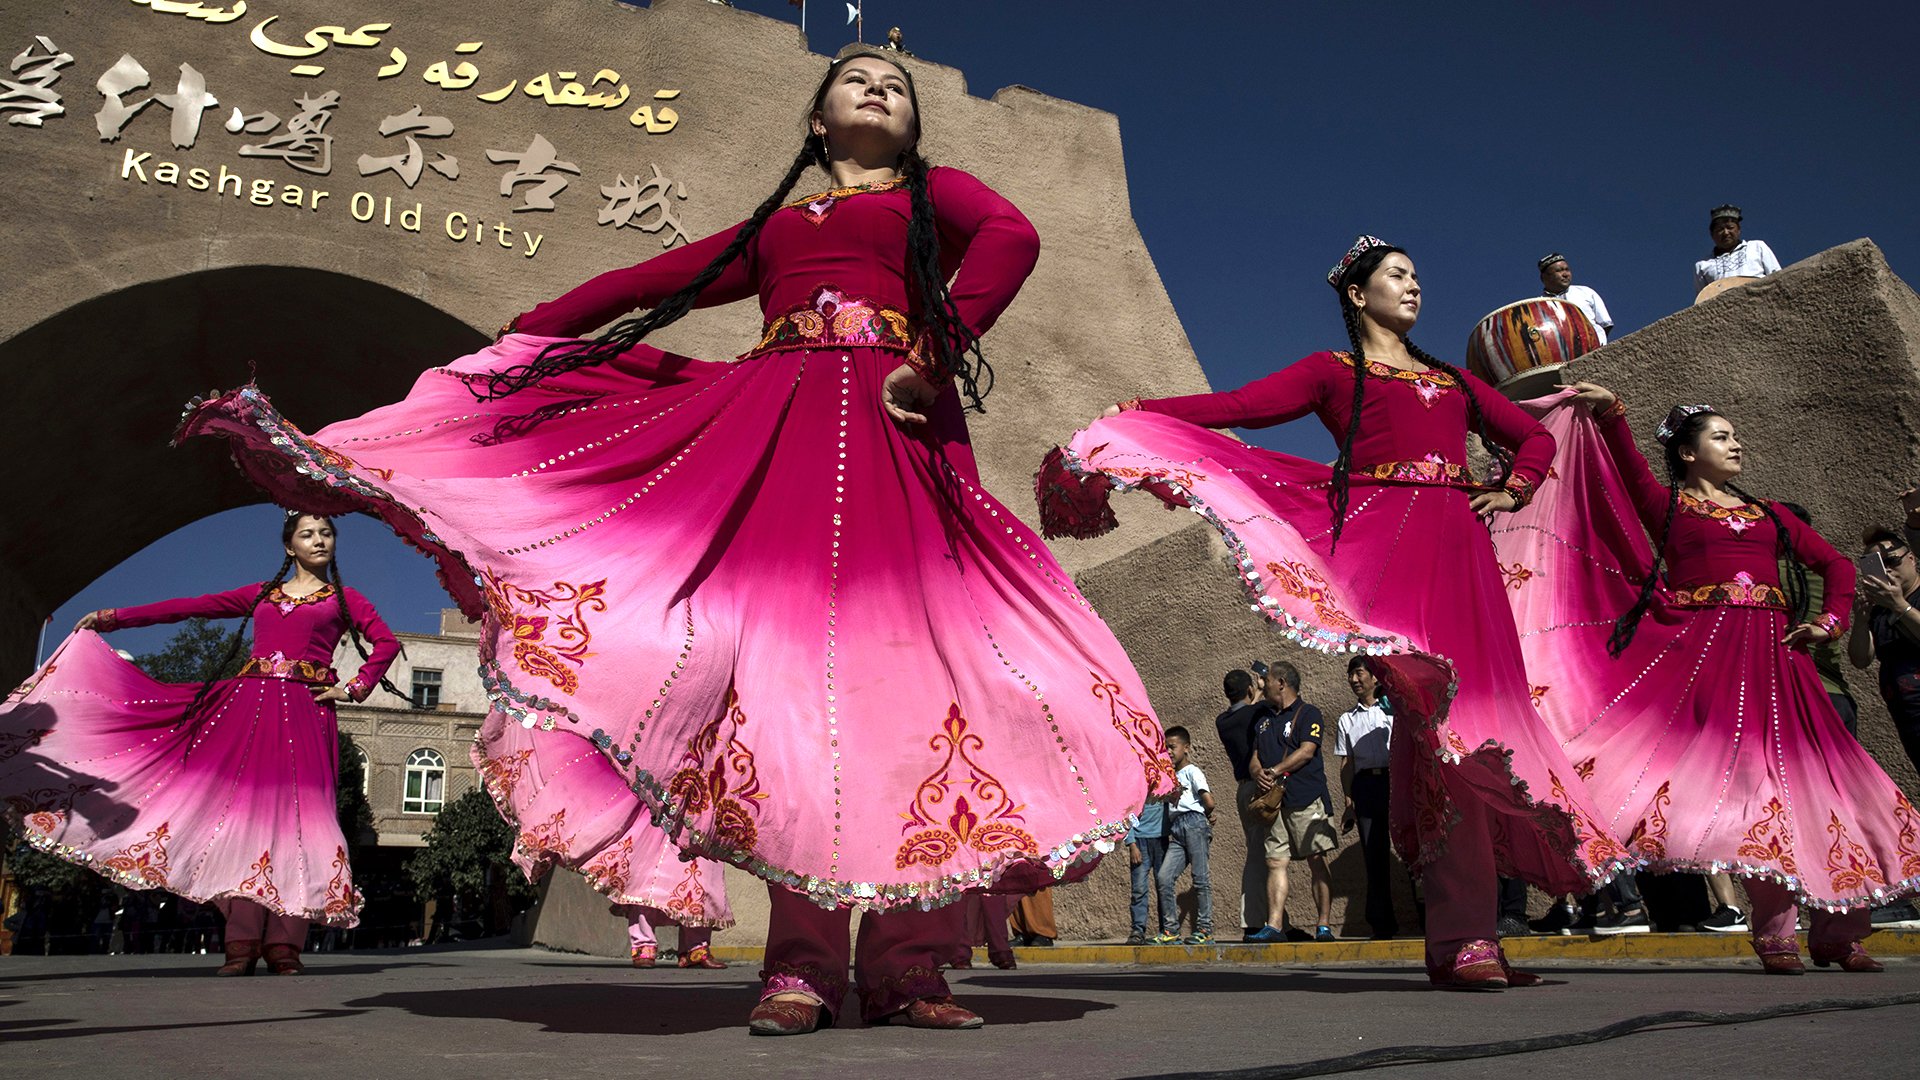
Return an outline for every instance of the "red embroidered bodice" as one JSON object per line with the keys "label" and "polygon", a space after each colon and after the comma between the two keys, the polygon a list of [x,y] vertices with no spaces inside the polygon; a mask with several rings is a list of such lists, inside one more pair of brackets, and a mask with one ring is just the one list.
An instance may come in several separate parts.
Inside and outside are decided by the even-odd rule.
{"label": "red embroidered bodice", "polygon": [[[757,296],[766,322],[813,304],[821,287],[917,318],[920,306],[906,279],[906,241],[911,195],[903,185],[795,203],[774,212],[748,249],[699,295],[696,307],[715,306]],[[1038,234],[1016,207],[965,171],[941,166],[930,171],[927,185],[935,212],[943,267],[953,278],[950,292],[960,316],[976,335],[984,333],[1008,306],[1037,262]],[[733,240],[741,225],[627,268],[610,271],[520,316],[512,326],[523,333],[547,336],[580,336],[636,309],[651,308],[685,285]],[[905,351],[905,344],[881,337],[872,346]]]}
{"label": "red embroidered bodice", "polygon": [[[1453,378],[1439,371],[1415,373],[1369,362],[1359,428],[1352,450],[1352,471],[1372,475],[1380,466],[1408,466],[1379,470],[1378,478],[1460,486],[1467,460],[1468,406],[1465,394]],[[1354,363],[1346,353],[1319,352],[1233,391],[1140,401],[1137,407],[1212,428],[1271,426],[1314,414],[1337,440],[1345,439],[1353,397]],[[1554,451],[1554,439],[1540,424],[1485,383],[1463,372],[1471,383],[1492,439],[1515,453],[1508,486],[1523,496],[1544,479]],[[1421,463],[1430,464],[1431,478],[1414,476]]]}
{"label": "red embroidered bodice", "polygon": [[[1738,582],[1780,586],[1778,530],[1760,508],[1748,506],[1729,508],[1698,500],[1682,491],[1664,551],[1669,585],[1678,593]],[[1857,578],[1856,567],[1820,535],[1779,504],[1772,503],[1773,512],[1786,527],[1799,560],[1824,580],[1823,611],[1809,617],[1832,616],[1836,627],[1845,625],[1851,611]],[[1657,478],[1641,453],[1620,410],[1602,414],[1598,422],[1649,535],[1657,538],[1666,521],[1670,496],[1667,486]]]}
{"label": "red embroidered bodice", "polygon": [[[260,671],[281,673],[293,663],[305,662],[323,669],[330,665],[337,645],[347,629],[331,584],[313,594],[292,599],[277,589],[254,609],[252,657],[272,662]],[[234,618],[246,616],[264,581],[224,592],[111,610],[101,614],[98,628],[103,631],[177,622],[192,618]],[[346,688],[355,701],[364,700],[399,652],[400,646],[371,603],[353,588],[345,589],[346,606],[370,647],[369,657]]]}

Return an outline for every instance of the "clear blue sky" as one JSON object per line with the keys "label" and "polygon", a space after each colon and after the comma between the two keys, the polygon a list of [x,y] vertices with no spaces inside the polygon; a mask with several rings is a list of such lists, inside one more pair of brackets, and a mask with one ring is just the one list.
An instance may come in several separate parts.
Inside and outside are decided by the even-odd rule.
{"label": "clear blue sky", "polygon": [[[1234,386],[1344,338],[1324,272],[1359,231],[1375,233],[1411,250],[1427,300],[1415,338],[1440,357],[1460,359],[1467,331],[1488,311],[1537,291],[1536,257],[1552,249],[1567,253],[1579,280],[1603,294],[1622,334],[1689,304],[1692,262],[1708,253],[1707,210],[1729,200],[1746,208],[1746,236],[1766,240],[1786,264],[1863,235],[1877,241],[1897,272],[1920,266],[1920,215],[1912,195],[1920,154],[1920,68],[1906,55],[1920,22],[1911,6],[1762,2],[1739,5],[1239,2],[1225,3],[868,0],[867,40],[899,24],[912,52],[964,71],[977,96],[1015,82],[1119,116],[1136,219],[1206,372],[1217,388]],[[211,518],[154,545],[79,595],[55,617],[55,639],[85,609],[229,587],[276,566],[277,511],[256,507]],[[400,629],[429,630],[443,599],[424,560],[361,519],[343,535],[343,568]],[[809,4],[810,47],[830,54],[853,37],[840,1]],[[1258,443],[1314,457],[1331,457],[1331,443],[1311,424],[1253,434]],[[785,0],[739,0],[736,6],[792,22],[798,14]],[[115,643],[138,652],[155,646],[162,632],[125,632]]]}

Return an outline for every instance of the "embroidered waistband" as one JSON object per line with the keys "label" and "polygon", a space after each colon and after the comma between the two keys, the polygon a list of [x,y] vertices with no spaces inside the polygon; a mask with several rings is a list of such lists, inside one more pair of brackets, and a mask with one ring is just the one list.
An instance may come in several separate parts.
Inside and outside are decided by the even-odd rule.
{"label": "embroidered waistband", "polygon": [[283,656],[276,655],[269,657],[254,657],[249,659],[239,673],[239,677],[254,677],[288,679],[322,685],[334,685],[338,680],[337,675],[330,666],[310,661],[288,659]]}
{"label": "embroidered waistband", "polygon": [[1354,467],[1351,474],[1383,481],[1479,489],[1483,489],[1487,486],[1476,479],[1468,466],[1451,463],[1426,460],[1409,460]]}
{"label": "embroidered waistband", "polygon": [[1762,607],[1785,611],[1791,608],[1786,594],[1777,586],[1754,582],[1733,581],[1677,590],[1672,597],[1674,605],[1680,607],[1735,606]]}
{"label": "embroidered waistband", "polygon": [[767,321],[761,342],[739,358],[747,359],[772,351],[805,348],[829,348],[846,346],[875,347],[908,351],[913,341],[907,314],[862,297],[849,295],[831,286],[820,286],[807,302]]}

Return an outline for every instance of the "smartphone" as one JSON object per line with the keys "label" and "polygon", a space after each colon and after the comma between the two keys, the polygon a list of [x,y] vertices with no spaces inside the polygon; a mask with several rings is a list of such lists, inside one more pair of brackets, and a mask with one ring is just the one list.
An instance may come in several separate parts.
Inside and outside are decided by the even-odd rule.
{"label": "smartphone", "polygon": [[1891,577],[1880,551],[1876,548],[1865,553],[1858,559],[1857,564],[1859,575],[1866,577],[1871,577],[1891,583]]}

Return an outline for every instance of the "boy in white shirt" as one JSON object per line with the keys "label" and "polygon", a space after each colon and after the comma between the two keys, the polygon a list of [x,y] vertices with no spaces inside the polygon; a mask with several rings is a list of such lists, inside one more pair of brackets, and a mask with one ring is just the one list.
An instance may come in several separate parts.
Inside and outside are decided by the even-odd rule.
{"label": "boy in white shirt", "polygon": [[[1207,945],[1213,943],[1210,881],[1208,871],[1208,855],[1211,837],[1210,819],[1215,806],[1204,772],[1191,761],[1191,738],[1185,727],[1177,726],[1167,729],[1165,737],[1170,761],[1175,767],[1179,793],[1171,808],[1166,851],[1159,879],[1161,911],[1175,916],[1152,941],[1157,944]],[[1192,867],[1196,904],[1193,933],[1184,939],[1177,938],[1178,918],[1175,902],[1175,883],[1183,868]]]}

